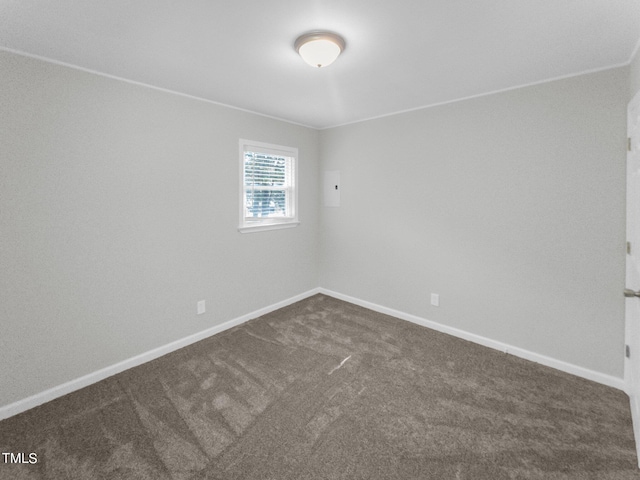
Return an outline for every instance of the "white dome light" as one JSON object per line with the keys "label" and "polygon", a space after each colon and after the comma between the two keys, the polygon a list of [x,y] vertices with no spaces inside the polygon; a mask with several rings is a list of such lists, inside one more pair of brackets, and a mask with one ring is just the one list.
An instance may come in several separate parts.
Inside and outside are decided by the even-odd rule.
{"label": "white dome light", "polygon": [[294,44],[296,50],[306,63],[314,67],[324,67],[332,64],[344,49],[345,43],[343,39],[338,35],[326,32],[313,32],[299,37]]}

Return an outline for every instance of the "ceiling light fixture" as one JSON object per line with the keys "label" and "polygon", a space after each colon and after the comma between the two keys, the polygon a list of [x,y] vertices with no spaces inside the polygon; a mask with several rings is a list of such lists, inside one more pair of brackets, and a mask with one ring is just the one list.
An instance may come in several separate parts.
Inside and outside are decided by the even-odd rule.
{"label": "ceiling light fixture", "polygon": [[305,62],[314,67],[323,67],[331,65],[345,48],[345,43],[343,38],[336,34],[325,32],[311,32],[301,36],[295,41],[294,48],[298,52]]}

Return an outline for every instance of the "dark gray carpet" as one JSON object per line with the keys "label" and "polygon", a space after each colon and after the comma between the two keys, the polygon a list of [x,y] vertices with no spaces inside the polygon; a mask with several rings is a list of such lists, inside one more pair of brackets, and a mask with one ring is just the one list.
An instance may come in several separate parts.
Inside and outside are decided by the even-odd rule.
{"label": "dark gray carpet", "polygon": [[0,463],[0,479],[165,479],[254,480],[351,479],[598,479],[639,479],[628,401],[622,392],[318,294],[302,301],[12,418],[0,422],[0,451],[37,453],[38,463],[17,465]]}

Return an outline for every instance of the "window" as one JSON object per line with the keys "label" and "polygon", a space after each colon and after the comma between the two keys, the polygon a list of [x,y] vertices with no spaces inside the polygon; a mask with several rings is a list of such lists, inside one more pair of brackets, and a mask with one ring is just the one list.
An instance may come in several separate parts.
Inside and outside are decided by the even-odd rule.
{"label": "window", "polygon": [[298,225],[297,208],[296,162],[298,153],[296,148],[286,147],[245,140],[240,140],[240,177],[241,181],[240,218],[239,229],[242,233],[280,228],[293,227]]}

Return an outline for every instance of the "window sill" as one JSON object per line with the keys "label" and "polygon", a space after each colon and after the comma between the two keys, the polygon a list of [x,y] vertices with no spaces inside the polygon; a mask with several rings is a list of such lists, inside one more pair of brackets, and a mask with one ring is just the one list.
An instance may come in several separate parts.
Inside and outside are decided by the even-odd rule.
{"label": "window sill", "polygon": [[296,221],[294,222],[279,223],[269,224],[265,224],[253,226],[243,226],[237,228],[240,233],[252,233],[261,231],[276,230],[297,227],[301,222]]}

